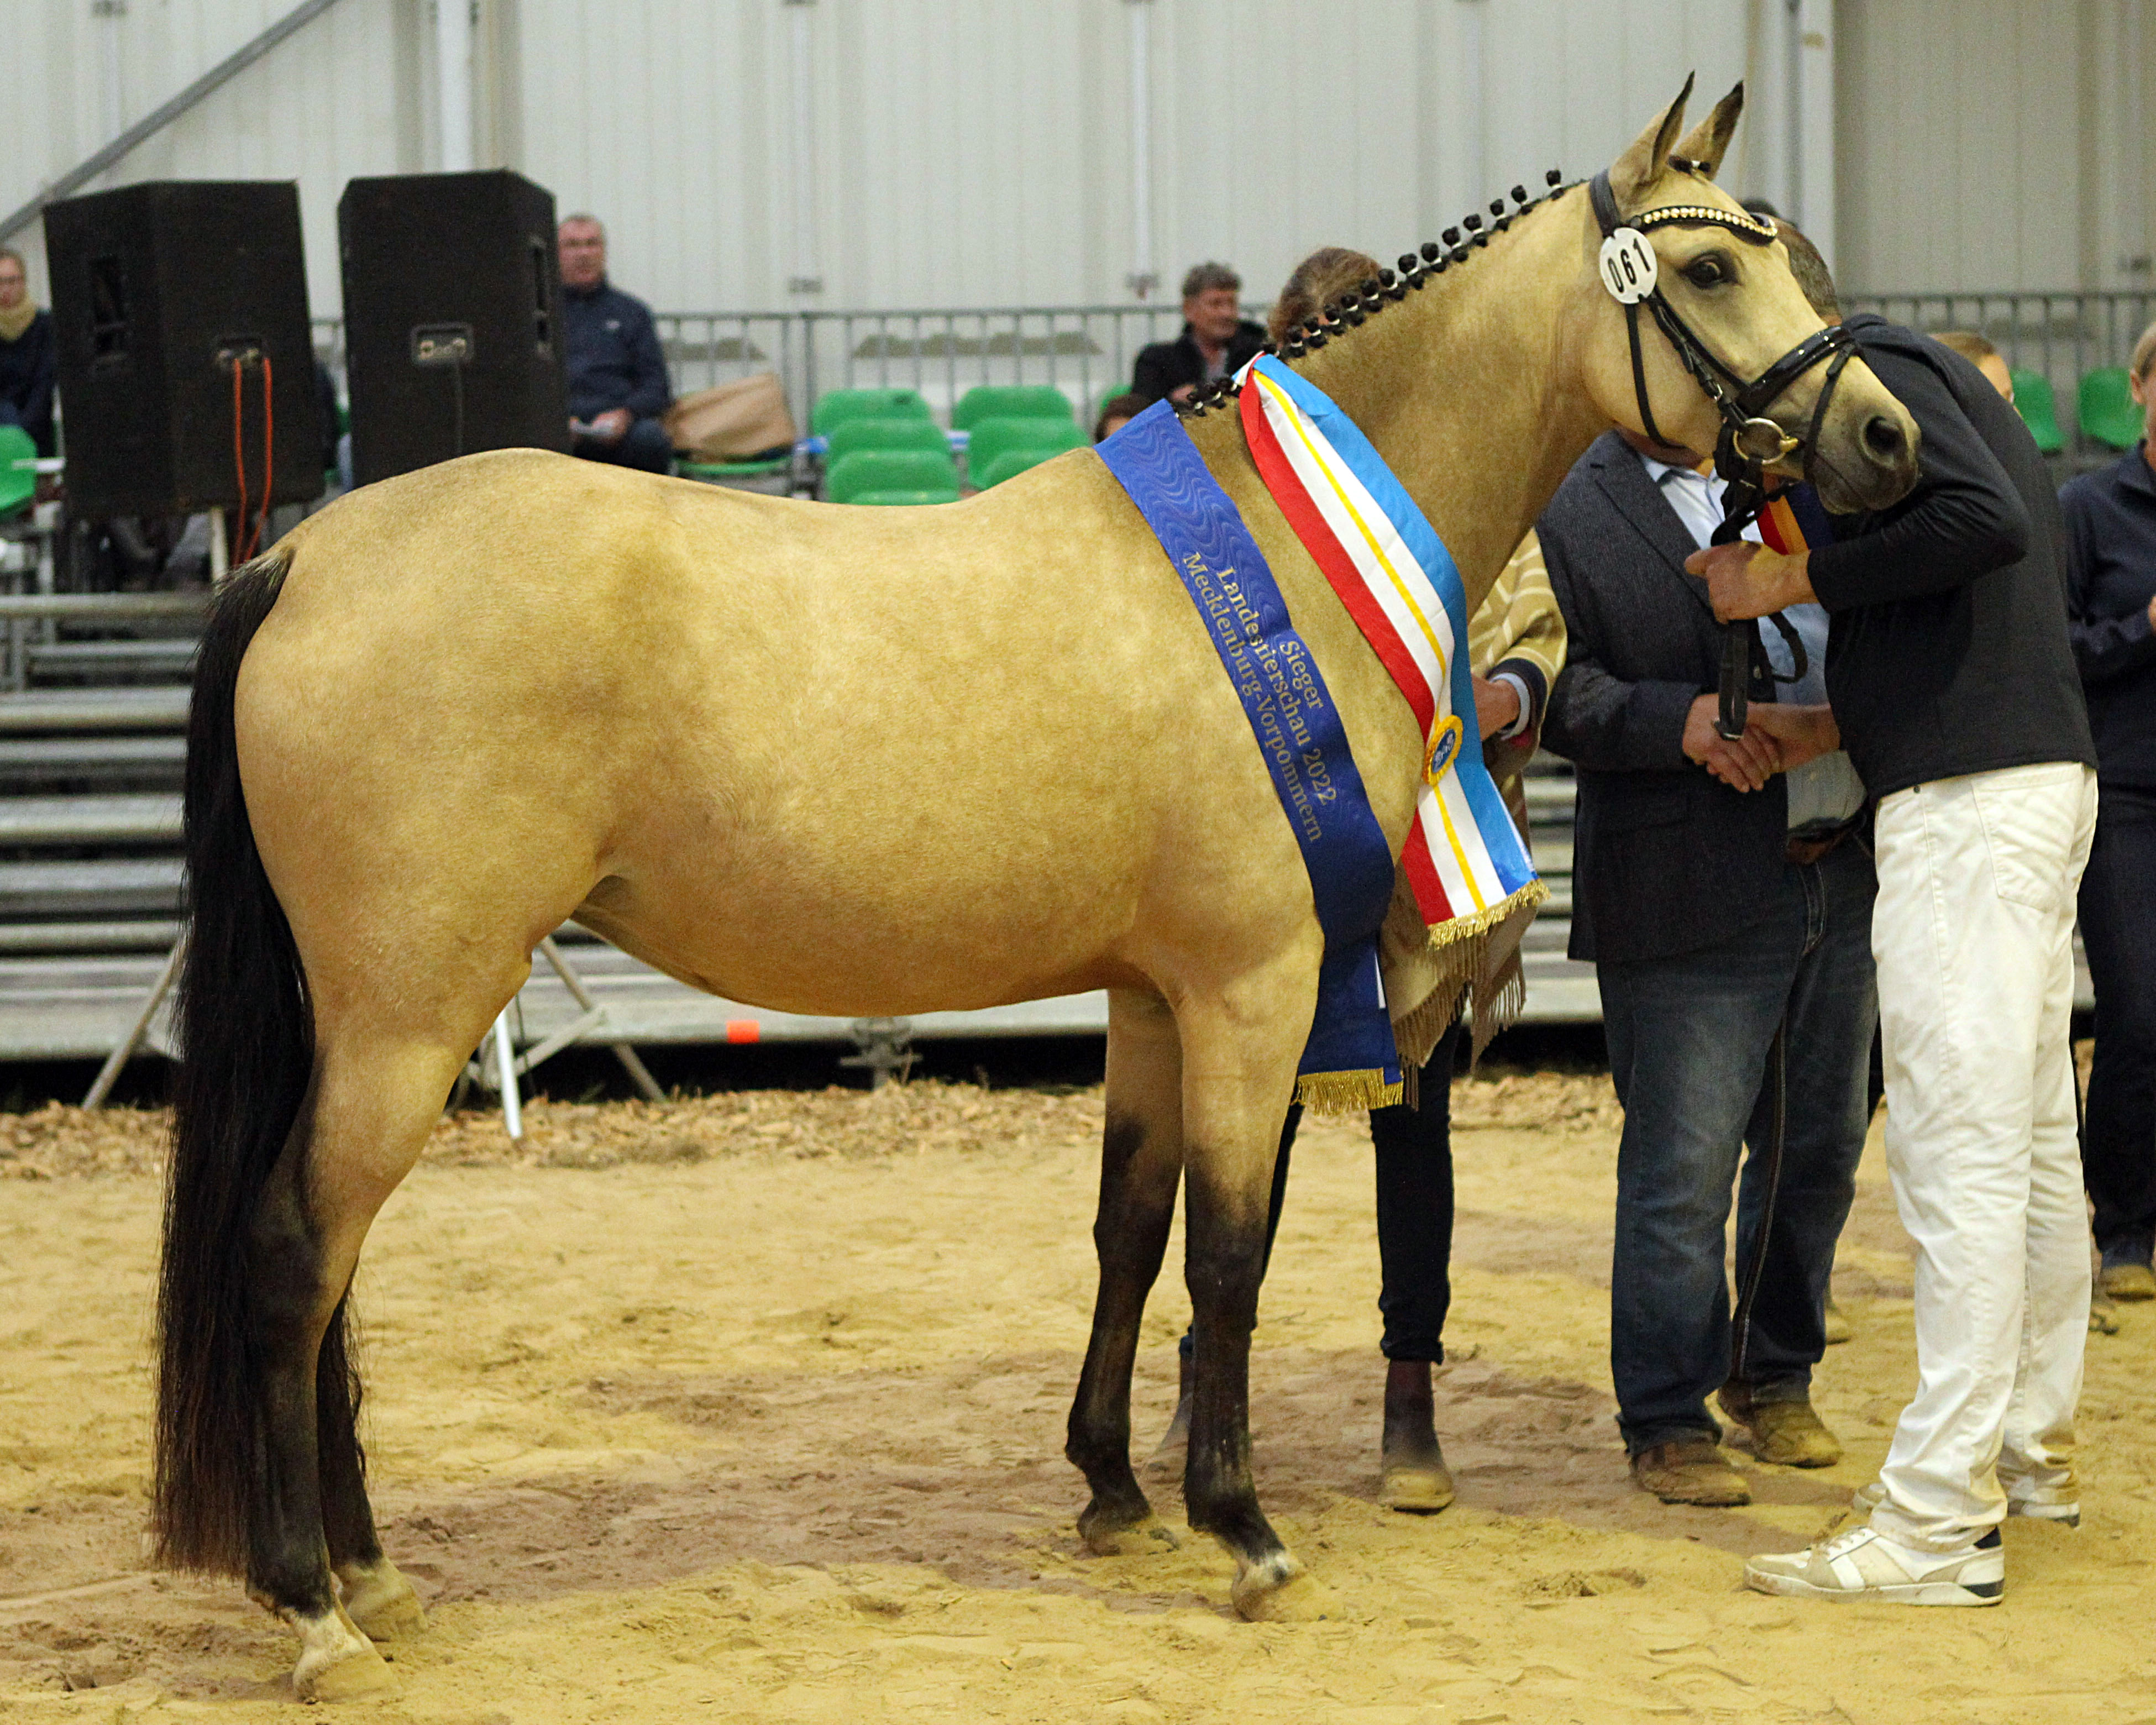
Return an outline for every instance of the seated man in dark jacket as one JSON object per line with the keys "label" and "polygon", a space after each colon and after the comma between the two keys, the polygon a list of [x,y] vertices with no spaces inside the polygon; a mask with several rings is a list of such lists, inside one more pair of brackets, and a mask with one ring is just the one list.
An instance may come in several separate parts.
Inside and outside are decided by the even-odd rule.
{"label": "seated man in dark jacket", "polygon": [[[1722,517],[1722,488],[1685,453],[1612,432],[1597,442],[1565,480],[1537,526],[1569,637],[1568,660],[1552,691],[1543,741],[1579,768],[1571,957],[1596,963],[1613,1076],[1623,1108],[1612,1277],[1611,1360],[1621,1426],[1636,1484],[1667,1502],[1722,1505],[1748,1502],[1748,1483],[1724,1459],[1709,1398],[1747,1431],[1761,1461],[1802,1466],[1830,1466],[1842,1452],[1810,1405],[1810,1374],[1824,1353],[1826,1285],[1866,1132],[1868,1055],[1876,1014],[1869,947],[1873,870],[1855,831],[1865,789],[1833,742],[1818,671],[1826,643],[1824,614],[1795,619],[1810,654],[1810,676],[1788,704],[1758,686],[1746,735],[1725,742],[1714,728],[1721,640],[1703,583],[1684,570]],[[1748,1142],[1738,1205],[1742,1322],[1732,1322],[1722,1245],[1741,1151]],[[1768,1177],[1775,1034],[1787,1029],[1785,1139],[1779,1180]]]}
{"label": "seated man in dark jacket", "polygon": [[1176,341],[1151,344],[1141,351],[1135,362],[1132,392],[1148,405],[1162,398],[1186,403],[1199,385],[1232,374],[1255,356],[1267,338],[1264,326],[1240,316],[1240,278],[1226,265],[1209,261],[1193,267],[1185,277],[1182,289],[1184,328]]}
{"label": "seated man in dark jacket", "polygon": [[660,418],[671,401],[668,377],[652,314],[644,303],[607,282],[604,230],[595,217],[573,213],[559,224],[558,250],[563,293],[565,353],[573,453],[578,456],[665,473],[671,461],[670,439]]}

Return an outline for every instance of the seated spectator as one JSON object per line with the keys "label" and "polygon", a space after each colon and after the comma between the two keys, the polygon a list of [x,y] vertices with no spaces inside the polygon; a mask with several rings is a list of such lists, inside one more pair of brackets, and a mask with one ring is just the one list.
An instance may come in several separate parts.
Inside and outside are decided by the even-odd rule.
{"label": "seated spectator", "polygon": [[606,279],[606,241],[603,225],[589,214],[572,214],[559,224],[558,250],[564,301],[565,350],[573,454],[664,474],[671,466],[671,443],[661,418],[672,399],[665,365],[650,310],[642,301],[613,287]]}
{"label": "seated spectator", "polygon": [[1151,404],[1146,398],[1135,393],[1124,393],[1104,400],[1093,431],[1092,440],[1096,444],[1106,440]]}
{"label": "seated spectator", "polygon": [[1974,331],[1948,330],[1934,332],[1933,338],[1969,360],[2010,404],[2015,398],[2010,367],[1990,340]]}
{"label": "seated spectator", "polygon": [[1132,391],[1147,405],[1163,398],[1187,403],[1198,386],[1233,373],[1254,357],[1265,341],[1265,331],[1258,323],[1241,318],[1240,308],[1240,279],[1226,265],[1209,261],[1193,267],[1181,288],[1184,328],[1176,341],[1151,344],[1141,351],[1135,363]]}
{"label": "seated spectator", "polygon": [[19,425],[30,434],[40,457],[54,454],[53,409],[56,372],[56,347],[51,314],[36,306],[28,296],[26,265],[21,254],[12,249],[0,249],[0,424]]}

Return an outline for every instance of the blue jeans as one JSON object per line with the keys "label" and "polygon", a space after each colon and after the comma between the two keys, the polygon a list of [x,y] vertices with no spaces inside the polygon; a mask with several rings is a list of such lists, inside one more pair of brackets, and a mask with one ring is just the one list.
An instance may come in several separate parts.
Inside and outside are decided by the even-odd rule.
{"label": "blue jeans", "polygon": [[[1876,880],[1866,851],[1851,838],[1814,865],[1786,869],[1786,892],[1768,916],[1727,942],[1677,957],[1601,964],[1598,972],[1614,1080],[1625,1115],[1620,1148],[1612,1283],[1612,1370],[1629,1453],[1669,1441],[1720,1436],[1707,1398],[1737,1376],[1757,1402],[1803,1399],[1824,1348],[1823,1307],[1836,1241],[1849,1209],[1866,1128],[1869,1052],[1878,1013],[1869,933]],[[1733,1333],[1724,1235],[1742,1144],[1749,1144],[1738,1199],[1737,1262],[1740,1278],[1753,1266],[1768,1194],[1766,1157],[1773,1120],[1770,1045],[1787,1019],[1787,1106],[1783,1163],[1747,1337]]]}
{"label": "blue jeans", "polygon": [[634,468],[660,474],[670,472],[673,456],[671,439],[662,422],[654,418],[635,418],[622,439],[612,444],[595,438],[574,438],[572,453],[582,458]]}

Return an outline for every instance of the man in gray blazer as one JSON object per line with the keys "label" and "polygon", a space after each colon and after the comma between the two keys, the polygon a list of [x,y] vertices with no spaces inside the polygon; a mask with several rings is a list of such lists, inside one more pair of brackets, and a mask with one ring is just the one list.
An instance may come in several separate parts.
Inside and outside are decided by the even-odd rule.
{"label": "man in gray blazer", "polygon": [[[1596,963],[1614,1079],[1624,1109],[1612,1278],[1612,1369],[1635,1481],[1666,1502],[1743,1504],[1749,1488],[1721,1450],[1712,1395],[1765,1462],[1830,1466],[1841,1448],[1810,1406],[1810,1374],[1822,1355],[1827,1281],[1868,1123],[1868,1056],[1877,1014],[1868,934],[1876,883],[1860,824],[1865,796],[1824,705],[1825,616],[1794,619],[1809,646],[1809,675],[1778,702],[1774,682],[1757,676],[1746,736],[1726,742],[1714,730],[1722,641],[1704,582],[1683,568],[1721,518],[1721,488],[1685,454],[1610,433],[1574,467],[1537,526],[1569,637],[1568,663],[1552,691],[1543,741],[1578,768],[1571,957]],[[1786,1027],[1786,1127],[1779,1179],[1768,1168],[1774,1104],[1774,1044]],[[1738,1204],[1739,1299],[1733,1321],[1722,1243],[1742,1146],[1749,1143]],[[1780,668],[1794,669],[1779,636],[1769,636]]]}

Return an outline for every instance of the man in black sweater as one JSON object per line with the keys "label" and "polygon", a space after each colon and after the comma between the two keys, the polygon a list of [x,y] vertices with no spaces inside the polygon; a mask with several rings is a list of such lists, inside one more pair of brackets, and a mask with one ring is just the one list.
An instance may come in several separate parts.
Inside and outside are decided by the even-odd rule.
{"label": "man in black sweater", "polygon": [[1922,436],[1919,485],[1892,510],[1845,523],[1835,543],[1787,557],[1748,546],[1715,547],[1692,557],[1723,619],[1755,618],[1816,598],[1832,614],[1826,685],[1842,742],[1877,803],[1874,947],[1885,1057],[1888,1162],[1902,1219],[1917,1249],[1915,1288],[1919,1378],[1877,1482],[1857,1495],[1870,1520],[1806,1551],[1751,1560],[1746,1580],[1765,1592],[1932,1604],[1989,1605],[2003,1594],[2004,1566],[1997,1524],[2007,1513],[2078,1522],[2072,1430],[2088,1317],[2090,1240],[2082,1190],[2070,1036],[2075,891],[2088,855],[2096,809],[2095,756],[2067,633],[2060,516],[2041,456],[2013,408],[1969,362],[1936,342],[1862,314],[1847,321],[1859,353],[1916,418]]}
{"label": "man in black sweater", "polygon": [[561,222],[557,244],[563,293],[565,355],[573,454],[665,474],[671,465],[671,440],[660,418],[672,401],[665,360],[651,312],[643,301],[613,287],[607,280],[605,230],[593,216],[575,213]]}
{"label": "man in black sweater", "polygon": [[1182,285],[1182,304],[1185,323],[1180,336],[1173,341],[1152,344],[1141,350],[1135,362],[1132,392],[1147,404],[1165,398],[1187,403],[1199,385],[1233,374],[1257,353],[1267,338],[1264,326],[1240,316],[1240,278],[1224,264],[1209,262],[1193,266]]}

